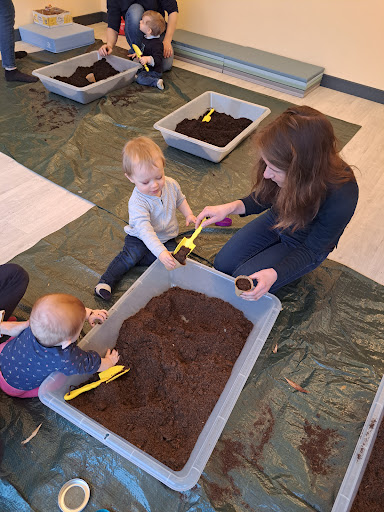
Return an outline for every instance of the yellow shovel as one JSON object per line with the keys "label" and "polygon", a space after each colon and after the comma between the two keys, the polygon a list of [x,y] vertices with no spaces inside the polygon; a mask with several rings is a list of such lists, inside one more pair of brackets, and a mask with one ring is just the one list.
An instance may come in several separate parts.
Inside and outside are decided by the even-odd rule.
{"label": "yellow shovel", "polygon": [[93,389],[97,387],[104,382],[108,383],[117,378],[128,372],[131,369],[125,369],[125,366],[121,365],[116,365],[98,374],[100,380],[85,385],[79,388],[73,390],[64,395],[64,399],[67,401],[72,399],[76,397],[80,394]]}
{"label": "yellow shovel", "polygon": [[[134,44],[132,44],[132,48],[134,51],[137,57],[140,59],[142,55],[142,53],[138,46]],[[144,67],[147,72],[149,71],[148,65],[144,64]]]}
{"label": "yellow shovel", "polygon": [[186,247],[190,249],[188,254],[193,251],[196,246],[193,242],[195,238],[199,235],[202,229],[202,224],[206,219],[205,217],[201,222],[199,227],[195,230],[191,237],[188,238],[184,237],[173,252],[173,254],[177,253],[181,247]]}
{"label": "yellow shovel", "polygon": [[202,122],[209,122],[211,120],[211,116],[215,109],[213,107],[209,112],[209,113],[204,116],[202,120]]}

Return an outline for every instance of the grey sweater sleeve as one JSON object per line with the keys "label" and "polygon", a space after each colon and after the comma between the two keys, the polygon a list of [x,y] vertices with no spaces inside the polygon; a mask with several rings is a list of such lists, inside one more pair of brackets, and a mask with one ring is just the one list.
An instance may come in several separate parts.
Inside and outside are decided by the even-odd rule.
{"label": "grey sweater sleeve", "polygon": [[129,215],[130,225],[134,225],[137,235],[154,255],[157,259],[163,250],[167,250],[165,246],[158,237],[151,223],[150,213],[146,205],[139,201],[131,202],[130,200],[129,205]]}

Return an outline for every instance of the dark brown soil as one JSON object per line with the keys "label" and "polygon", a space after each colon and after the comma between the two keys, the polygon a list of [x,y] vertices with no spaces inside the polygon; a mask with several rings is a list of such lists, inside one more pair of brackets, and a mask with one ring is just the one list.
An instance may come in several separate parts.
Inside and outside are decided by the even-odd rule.
{"label": "dark brown soil", "polygon": [[115,69],[104,58],[98,61],[97,61],[91,66],[84,67],[80,65],[70,77],[56,76],[52,77],[55,79],[77,87],[84,87],[90,85],[90,82],[86,78],[87,74],[93,73],[97,82],[120,73]]}
{"label": "dark brown soil", "polygon": [[250,290],[252,286],[251,287],[251,283],[248,280],[244,278],[241,278],[236,280],[236,285],[239,290],[246,291]]}
{"label": "dark brown soil", "polygon": [[305,456],[313,474],[318,475],[327,475],[331,467],[328,460],[335,450],[335,446],[339,438],[336,430],[328,428],[324,429],[318,425],[314,425],[305,420],[304,430],[306,435],[301,440],[299,447],[300,452]]}
{"label": "dark brown soil", "polygon": [[194,138],[214,145],[220,147],[224,147],[251,124],[251,120],[244,118],[236,119],[229,115],[222,113],[216,111],[212,113],[210,122],[202,122],[203,116],[209,112],[209,110],[197,119],[185,119],[178,123],[175,129],[175,131]]}
{"label": "dark brown soil", "polygon": [[182,246],[176,253],[172,253],[172,255],[180,264],[185,265],[186,261],[186,259],[190,251],[190,249],[186,247]]}
{"label": "dark brown soil", "polygon": [[384,508],[384,428],[384,422],[382,422],[379,428],[377,437],[369,460],[357,494],[352,506],[351,512],[383,512]]}
{"label": "dark brown soil", "polygon": [[219,299],[211,298],[199,293],[175,287],[153,299],[142,309],[123,323],[116,345],[121,357],[119,363],[131,366],[130,372],[108,384],[102,384],[92,391],[80,395],[70,403],[89,416],[174,470],[182,470],[197,440],[231,373],[233,365],[238,357],[253,326],[242,313],[229,304]]}

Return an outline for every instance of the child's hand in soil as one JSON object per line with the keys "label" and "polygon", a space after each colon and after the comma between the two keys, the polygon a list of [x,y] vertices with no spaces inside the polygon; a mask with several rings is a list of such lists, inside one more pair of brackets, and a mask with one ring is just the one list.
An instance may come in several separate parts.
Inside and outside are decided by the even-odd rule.
{"label": "child's hand in soil", "polygon": [[186,219],[186,226],[189,226],[190,223],[195,224],[196,222],[196,216],[192,215],[194,214],[191,214],[187,215],[185,219]]}
{"label": "child's hand in soil", "polygon": [[101,46],[98,51],[101,56],[104,57],[112,53],[112,48],[110,45],[106,44],[105,44]]}
{"label": "child's hand in soil", "polygon": [[97,324],[102,323],[108,318],[108,314],[106,310],[88,310],[88,308],[86,308],[87,312],[87,314],[86,318],[91,326],[92,327],[93,327]]}
{"label": "child's hand in soil", "polygon": [[117,350],[115,349],[112,350],[108,349],[104,358],[101,358],[101,363],[98,372],[101,372],[106,370],[116,365],[120,357]]}
{"label": "child's hand in soil", "polygon": [[163,264],[167,270],[172,270],[176,267],[176,263],[175,260],[171,254],[168,250],[164,250],[159,256],[159,259]]}
{"label": "child's hand in soil", "polygon": [[152,62],[152,57],[150,56],[143,56],[139,58],[139,60],[140,64],[144,66],[144,65],[149,64]]}

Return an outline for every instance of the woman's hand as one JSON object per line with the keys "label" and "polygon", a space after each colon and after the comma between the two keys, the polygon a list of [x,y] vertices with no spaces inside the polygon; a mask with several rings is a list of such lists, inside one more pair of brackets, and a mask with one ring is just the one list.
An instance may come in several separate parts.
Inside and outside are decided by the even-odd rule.
{"label": "woman's hand", "polygon": [[98,51],[99,53],[102,57],[106,57],[108,55],[112,53],[112,49],[111,45],[107,44],[105,44],[101,46]]}
{"label": "woman's hand", "polygon": [[227,216],[231,214],[245,214],[245,207],[244,203],[240,200],[236,200],[232,202],[220,205],[212,206],[206,206],[198,216],[197,216],[195,224],[196,230],[200,224],[203,218],[207,216],[207,220],[202,223],[203,228],[209,225],[223,220]]}
{"label": "woman's hand", "polygon": [[93,327],[97,324],[102,323],[108,318],[108,314],[106,310],[91,310],[90,315],[89,313],[88,320],[89,324]]}
{"label": "woman's hand", "polygon": [[209,225],[222,220],[229,214],[227,204],[222,205],[212,206],[206,206],[198,216],[197,216],[195,224],[196,229],[199,227],[201,222],[204,217],[208,218],[202,224],[203,228]]}
{"label": "woman's hand", "polygon": [[172,56],[173,54],[173,49],[171,43],[172,42],[165,38],[164,37],[163,44],[163,54],[164,58],[167,58]]}
{"label": "woman's hand", "polygon": [[257,279],[257,286],[250,291],[244,292],[239,296],[245,300],[255,301],[259,299],[268,292],[277,279],[277,272],[272,268],[267,268],[248,276],[252,279]]}

